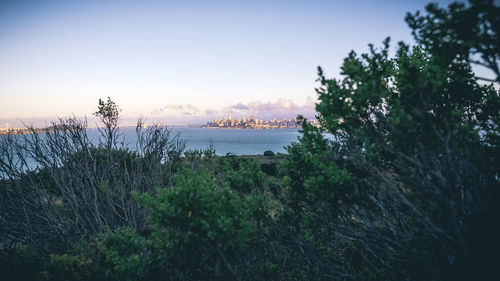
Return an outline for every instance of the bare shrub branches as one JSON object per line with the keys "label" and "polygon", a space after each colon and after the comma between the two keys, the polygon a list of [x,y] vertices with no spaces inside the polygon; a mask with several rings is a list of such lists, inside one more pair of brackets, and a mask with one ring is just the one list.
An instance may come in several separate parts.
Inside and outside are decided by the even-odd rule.
{"label": "bare shrub branches", "polygon": [[0,140],[0,187],[2,216],[0,217],[2,241],[15,241],[22,242],[42,250],[47,250],[62,247],[69,238],[78,238],[122,226],[130,227],[139,231],[143,230],[146,216],[145,210],[132,199],[132,193],[153,192],[155,187],[169,185],[171,176],[180,160],[185,144],[172,130],[157,124],[143,130],[143,120],[138,120],[136,148],[132,149],[123,144],[118,144],[114,141],[119,132],[117,126],[106,127],[112,131],[95,143],[88,135],[87,121],[74,118],[66,118],[54,123],[42,133],[37,133],[32,126],[28,126],[30,134],[2,136]]}

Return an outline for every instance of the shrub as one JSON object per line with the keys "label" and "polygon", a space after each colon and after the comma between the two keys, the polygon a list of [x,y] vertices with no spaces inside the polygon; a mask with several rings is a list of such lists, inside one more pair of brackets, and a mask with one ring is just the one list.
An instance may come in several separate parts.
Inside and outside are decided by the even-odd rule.
{"label": "shrub", "polygon": [[219,175],[223,182],[227,183],[229,187],[233,190],[246,194],[250,193],[254,190],[262,191],[267,189],[267,181],[265,175],[261,170],[259,164],[255,160],[245,159],[238,157],[224,157],[219,160],[219,164],[220,168]]}
{"label": "shrub", "polygon": [[271,157],[276,155],[275,154],[273,151],[267,150],[262,154],[265,156]]}
{"label": "shrub", "polygon": [[[150,210],[149,221],[151,225],[151,247],[160,251],[151,252],[157,261],[166,265],[169,270],[179,272],[191,280],[204,280],[207,275],[238,275],[232,265],[236,259],[237,253],[247,246],[255,231],[250,219],[250,213],[249,202],[237,195],[225,186],[216,186],[213,174],[206,172],[197,175],[188,170],[184,170],[174,177],[174,187],[157,189],[155,196],[147,194],[138,196],[139,201]],[[220,268],[221,272],[217,272],[216,268]]]}
{"label": "shrub", "polygon": [[[115,139],[119,134],[117,124],[108,124],[98,143],[92,142],[87,134],[87,120],[70,119],[61,119],[43,132],[28,127],[30,134],[19,135],[9,134],[0,138],[0,171],[2,189],[1,196],[5,199],[1,206],[2,216],[0,220],[0,239],[19,241],[45,252],[60,251],[66,247],[69,240],[92,236],[99,232],[125,226],[140,230],[145,226],[146,212],[131,197],[131,191],[139,192],[152,191],[158,186],[166,186],[170,184],[170,178],[179,165],[180,157],[185,145],[178,135],[173,135],[172,131],[162,126],[151,126],[142,131],[142,120],[138,121],[136,131],[138,139],[135,150],[130,150],[123,144],[118,144]],[[111,122],[118,119],[109,117],[106,122]]]}
{"label": "shrub", "polygon": [[278,174],[278,168],[276,163],[262,163],[261,166],[261,170],[266,174],[272,176],[277,176]]}

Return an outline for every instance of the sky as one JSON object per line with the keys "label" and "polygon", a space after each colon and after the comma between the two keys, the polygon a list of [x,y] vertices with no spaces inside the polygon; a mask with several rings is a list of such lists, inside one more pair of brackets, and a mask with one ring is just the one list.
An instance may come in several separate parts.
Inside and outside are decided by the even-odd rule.
{"label": "sky", "polygon": [[[410,31],[404,20],[406,13],[424,9],[428,1],[317,1],[313,0],[303,1],[113,1],[45,1],[1,0],[0,5],[0,128],[8,121],[13,125],[23,122],[46,122],[60,116],[91,116],[97,107],[98,99],[109,97],[119,105],[125,123],[142,115],[152,122],[175,123],[201,123],[232,112],[232,117],[255,115],[259,118],[293,117],[299,114],[314,116],[315,91],[318,65],[322,67],[328,77],[338,77],[342,61],[350,51],[365,52],[369,43],[379,46],[386,36],[391,36],[392,47],[399,41],[412,42]],[[446,6],[451,1],[434,1]]]}

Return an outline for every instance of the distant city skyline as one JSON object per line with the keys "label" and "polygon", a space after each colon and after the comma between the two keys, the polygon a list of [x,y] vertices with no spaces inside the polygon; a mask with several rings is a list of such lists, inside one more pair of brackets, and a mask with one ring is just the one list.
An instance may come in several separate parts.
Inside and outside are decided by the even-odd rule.
{"label": "distant city skyline", "polygon": [[[246,117],[236,118],[232,118],[231,113],[228,113],[227,117],[221,119],[217,118],[202,125],[203,128],[216,128],[247,129],[273,129],[294,128],[292,129],[302,128],[302,124],[298,122],[298,118],[275,118],[264,120],[257,118],[253,115]],[[319,125],[319,121],[315,119],[307,120],[308,123],[317,126]]]}
{"label": "distant city skyline", "polygon": [[[123,118],[132,120],[144,115],[149,120],[168,122],[183,120],[199,122],[231,110],[235,114],[253,114],[268,118],[274,113],[288,117],[298,114],[314,115],[316,68],[322,65],[328,77],[339,77],[340,65],[350,51],[365,52],[369,43],[379,46],[384,38],[391,36],[393,47],[399,41],[412,42],[410,31],[403,19],[407,11],[423,10],[429,0],[401,1],[317,1],[114,1],[110,0],[94,1],[4,1],[0,2],[0,124],[26,122],[45,122],[59,116],[90,116],[95,110],[99,98],[111,97],[122,109]],[[442,5],[446,5],[452,1],[436,1]]]}

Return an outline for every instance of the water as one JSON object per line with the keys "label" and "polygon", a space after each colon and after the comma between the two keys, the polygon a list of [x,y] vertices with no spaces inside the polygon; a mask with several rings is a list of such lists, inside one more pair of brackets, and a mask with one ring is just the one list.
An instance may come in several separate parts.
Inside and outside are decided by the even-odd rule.
{"label": "water", "polygon": [[[276,153],[286,153],[285,147],[293,142],[297,141],[297,138],[300,134],[298,129],[218,129],[200,128],[178,127],[172,127],[174,134],[180,133],[180,138],[186,141],[186,150],[195,149],[207,149],[211,143],[214,147],[217,155],[225,155],[228,153],[232,153],[236,155],[254,155],[261,154],[268,149]],[[135,128],[126,128],[120,128],[120,131],[124,133],[125,139],[125,143],[133,150],[137,139]],[[97,129],[88,129],[88,134],[91,139],[97,140],[99,134]]]}
{"label": "water", "polygon": [[[297,138],[300,134],[298,129],[215,129],[201,128],[173,127],[173,134],[181,133],[179,138],[186,141],[186,150],[194,149],[203,150],[208,148],[212,144],[215,149],[217,155],[226,155],[228,152],[236,155],[261,155],[265,150],[270,150],[276,153],[286,153],[285,147],[293,142],[297,141]],[[124,144],[129,148],[133,150],[136,148],[137,136],[135,128],[129,127],[124,127],[119,129],[123,136]],[[87,133],[90,140],[97,145],[100,134],[98,129],[87,129]],[[38,165],[29,156],[26,160],[27,168],[34,169]],[[4,177],[3,173],[0,170],[0,179]],[[17,156],[13,154],[14,160],[17,160]],[[0,135],[1,138],[6,136]]]}

